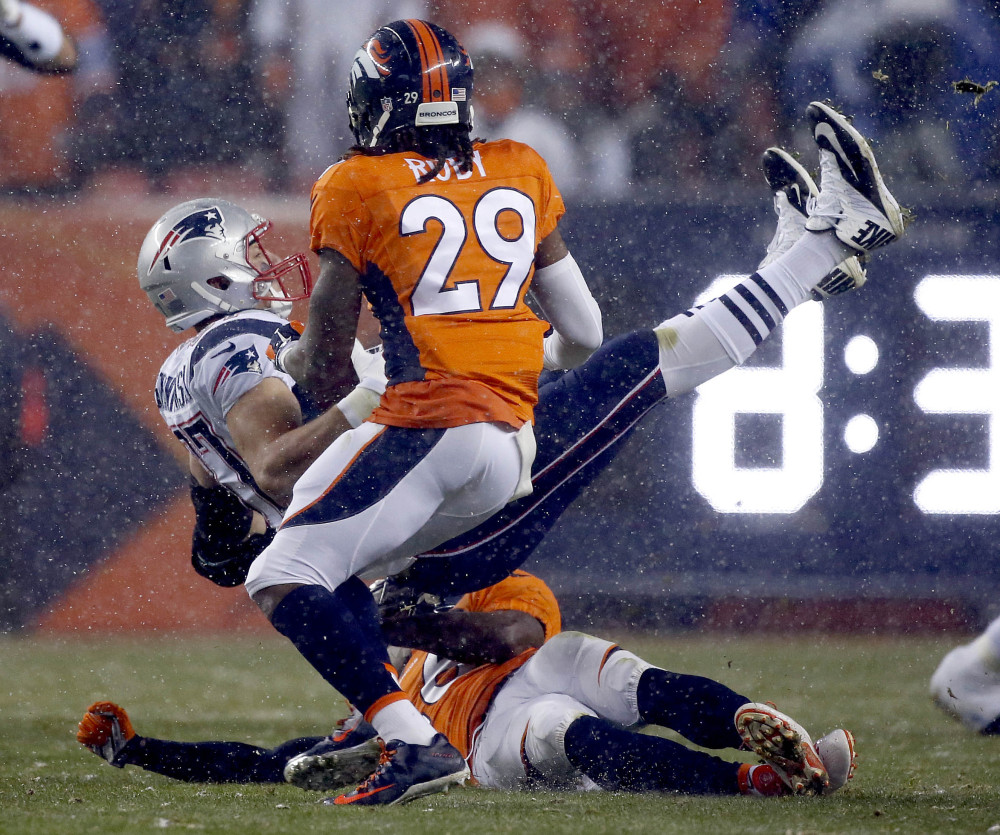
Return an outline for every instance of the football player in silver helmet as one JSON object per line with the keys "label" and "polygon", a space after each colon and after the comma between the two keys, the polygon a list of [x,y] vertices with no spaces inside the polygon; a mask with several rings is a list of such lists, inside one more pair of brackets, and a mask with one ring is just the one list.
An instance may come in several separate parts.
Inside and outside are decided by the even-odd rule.
{"label": "football player in silver helmet", "polygon": [[166,318],[168,327],[179,333],[211,318],[257,307],[266,307],[284,318],[290,316],[292,301],[308,297],[312,282],[306,255],[299,253],[280,260],[274,259],[264,246],[263,237],[271,229],[271,222],[228,201],[215,198],[199,198],[176,206],[164,214],[149,231],[141,247],[138,262],[139,283],[154,305]]}
{"label": "football player in silver helmet", "polygon": [[[202,198],[181,203],[165,213],[150,229],[141,247],[137,268],[139,285],[173,331],[196,330],[195,335],[177,347],[163,363],[156,382],[155,399],[165,423],[188,450],[192,501],[197,512],[191,559],[197,572],[222,586],[241,584],[249,565],[274,534],[296,479],[314,458],[340,434],[363,421],[385,387],[377,373],[332,408],[321,411],[266,355],[272,336],[282,329],[294,335],[301,325],[287,321],[294,300],[308,297],[312,281],[307,257],[301,253],[279,259],[270,254],[263,241],[271,222],[230,202],[215,198]],[[358,378],[366,377],[365,368],[379,361],[357,346]]]}

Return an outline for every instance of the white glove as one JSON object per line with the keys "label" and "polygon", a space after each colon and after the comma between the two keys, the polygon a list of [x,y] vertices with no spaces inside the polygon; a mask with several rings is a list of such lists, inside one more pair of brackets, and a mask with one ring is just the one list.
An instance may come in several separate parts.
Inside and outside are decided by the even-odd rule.
{"label": "white glove", "polygon": [[369,349],[364,349],[356,339],[352,353],[352,361],[357,377],[361,381],[361,385],[374,391],[381,395],[385,390],[386,383],[385,368],[385,362],[381,344]]}

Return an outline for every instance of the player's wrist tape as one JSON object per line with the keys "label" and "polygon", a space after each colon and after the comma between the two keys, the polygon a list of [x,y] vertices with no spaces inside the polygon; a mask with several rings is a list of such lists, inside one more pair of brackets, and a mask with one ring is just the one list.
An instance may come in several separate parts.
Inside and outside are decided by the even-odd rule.
{"label": "player's wrist tape", "polygon": [[267,354],[279,372],[288,374],[289,372],[284,362],[288,356],[290,351],[296,343],[294,341],[290,341],[277,347],[272,346],[268,348]]}
{"label": "player's wrist tape", "polygon": [[337,407],[348,421],[352,428],[357,428],[368,418],[377,406],[380,400],[380,394],[365,385],[365,380],[336,404]]}

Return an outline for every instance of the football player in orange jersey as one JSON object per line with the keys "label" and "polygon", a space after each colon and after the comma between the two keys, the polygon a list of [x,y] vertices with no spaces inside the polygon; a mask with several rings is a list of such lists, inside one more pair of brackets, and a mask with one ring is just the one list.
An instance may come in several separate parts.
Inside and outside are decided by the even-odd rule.
{"label": "football player in orange jersey", "polygon": [[[364,712],[392,752],[374,775],[356,790],[337,799],[339,805],[391,805],[462,782],[470,774],[461,755],[406,698],[392,673],[369,591],[363,581],[402,570],[418,554],[476,526],[531,489],[530,473],[535,447],[532,419],[541,367],[566,368],[580,364],[603,342],[600,312],[556,227],[565,207],[545,163],[530,147],[507,140],[485,143],[472,141],[473,68],[467,52],[450,33],[426,21],[404,19],[379,28],[357,53],[351,72],[348,105],[356,147],[321,176],[312,190],[311,245],[321,264],[302,340],[274,342],[273,360],[322,403],[334,402],[353,382],[350,355],[363,296],[380,322],[388,386],[370,420],[335,441],[298,480],[279,532],[250,569],[245,586],[259,607],[327,681]],[[540,320],[524,301],[530,287],[547,321]]]}
{"label": "football player in orange jersey", "polygon": [[[558,602],[543,581],[519,570],[496,585],[464,597],[453,610],[388,618],[383,628],[389,642],[419,648],[402,661],[401,684],[412,700],[464,754],[480,787],[510,790],[541,789],[652,791],[726,795],[828,794],[842,787],[854,771],[853,735],[840,728],[813,743],[802,727],[772,707],[754,702],[712,679],[659,669],[613,643],[578,632],[562,632]],[[112,702],[94,703],[79,725],[78,740],[117,768],[132,765],[188,782],[290,782],[304,789],[331,790],[358,779],[374,766],[380,752],[373,730],[355,710],[332,737],[292,739],[271,750],[236,742],[184,743],[137,736],[126,711]],[[762,764],[725,760],[660,737],[637,733],[634,729],[646,723],[672,729],[696,745],[714,749],[751,748],[771,760]],[[764,745],[753,735],[760,731],[779,737],[781,751]],[[789,761],[787,751],[795,745],[801,750]]]}
{"label": "football player in orange jersey", "polygon": [[0,0],[0,54],[11,59],[25,67],[41,73],[64,73],[73,71],[77,64],[77,50],[74,41],[64,30],[61,24],[50,14],[22,0]]}
{"label": "football player in orange jersey", "polygon": [[[554,269],[565,287],[580,286],[555,226],[561,204],[530,150],[509,142],[448,146],[442,138],[432,147],[410,138],[410,120],[459,120],[471,85],[450,77],[451,68],[468,60],[458,43],[453,63],[439,60],[420,92],[401,99],[412,108],[399,117],[399,146],[387,139],[380,156],[357,155],[327,170],[313,190],[313,246],[321,255],[326,286],[312,296],[309,325],[300,343],[276,344],[276,359],[287,353],[292,376],[321,391],[324,372],[339,385],[348,379],[342,360],[356,321],[361,285],[381,322],[389,384],[370,422],[340,438],[296,483],[291,506],[274,541],[249,570],[247,589],[275,625],[387,740],[386,760],[358,789],[335,800],[339,804],[394,803],[465,778],[467,771],[430,758],[456,751],[405,698],[390,674],[374,616],[363,614],[368,597],[360,579],[377,571],[392,575],[412,562],[413,557],[493,516],[519,494],[513,454],[504,455],[529,426],[539,365],[530,363],[532,316],[520,309],[533,266],[543,289]],[[653,332],[667,394],[685,390],[747,359],[796,305],[861,285],[865,275],[838,266],[896,241],[904,232],[903,213],[882,178],[869,145],[846,118],[824,103],[812,102],[805,112],[820,154],[821,186],[817,189],[796,161],[774,148],[790,179],[775,191],[780,230],[758,270],[725,294],[661,324]],[[374,148],[396,123],[397,100],[385,95],[376,111],[371,91],[394,77],[393,55],[412,47],[422,56],[437,55],[445,35],[420,22],[404,21],[376,34],[356,60],[349,100],[357,139]],[[543,305],[558,334],[567,334],[565,311]],[[509,153],[525,168],[512,170],[492,165]],[[771,719],[763,708],[747,721],[764,728]],[[472,273],[460,267],[468,246],[472,248]],[[522,484],[532,458],[521,449]],[[338,335],[338,314],[353,328]],[[519,253],[526,240],[534,245],[531,258]]]}

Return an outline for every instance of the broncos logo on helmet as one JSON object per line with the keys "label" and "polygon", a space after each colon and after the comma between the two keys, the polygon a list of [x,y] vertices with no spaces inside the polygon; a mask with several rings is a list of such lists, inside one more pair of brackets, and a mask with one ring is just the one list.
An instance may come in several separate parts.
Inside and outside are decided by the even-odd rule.
{"label": "broncos logo on helmet", "polygon": [[170,269],[167,259],[168,252],[175,246],[186,241],[207,238],[221,241],[225,240],[224,219],[220,210],[214,207],[194,212],[186,216],[173,226],[164,238],[151,263],[147,274],[151,273],[154,267],[162,257],[165,269]]}
{"label": "broncos logo on helmet", "polygon": [[367,52],[376,66],[377,71],[384,76],[390,75],[391,71],[389,63],[392,56],[390,50],[381,43],[376,35],[369,43]]}

